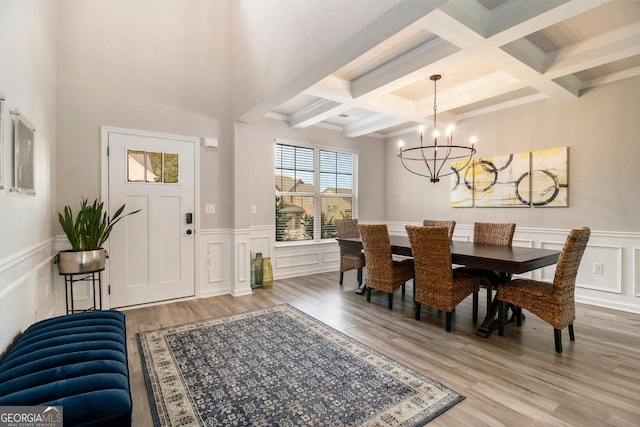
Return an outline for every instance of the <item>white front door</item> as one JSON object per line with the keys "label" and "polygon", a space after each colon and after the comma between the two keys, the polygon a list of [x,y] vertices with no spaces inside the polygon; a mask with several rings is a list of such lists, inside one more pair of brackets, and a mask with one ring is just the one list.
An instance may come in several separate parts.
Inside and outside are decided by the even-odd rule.
{"label": "white front door", "polygon": [[109,306],[113,308],[162,301],[195,295],[195,221],[193,217],[195,205],[195,154],[197,139],[108,128],[108,188],[109,213],[113,214],[122,204],[126,204],[125,213],[140,209],[138,213],[127,217],[114,227],[109,240]]}

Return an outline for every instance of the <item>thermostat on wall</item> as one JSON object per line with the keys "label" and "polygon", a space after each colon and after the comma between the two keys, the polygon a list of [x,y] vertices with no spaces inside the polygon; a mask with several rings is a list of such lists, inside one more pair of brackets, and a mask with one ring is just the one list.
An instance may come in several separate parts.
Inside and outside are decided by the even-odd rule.
{"label": "thermostat on wall", "polygon": [[218,147],[218,139],[216,138],[209,138],[205,137],[203,138],[204,146],[209,147]]}

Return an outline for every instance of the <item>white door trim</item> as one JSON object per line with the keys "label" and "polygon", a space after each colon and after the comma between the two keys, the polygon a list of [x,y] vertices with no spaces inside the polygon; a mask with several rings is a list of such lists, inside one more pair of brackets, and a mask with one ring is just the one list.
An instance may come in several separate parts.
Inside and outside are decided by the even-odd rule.
{"label": "white door trim", "polygon": [[[194,217],[194,280],[195,294],[194,298],[199,298],[201,292],[199,280],[199,260],[200,256],[199,245],[200,226],[201,228],[200,215],[201,211],[200,206],[200,138],[181,135],[154,132],[132,129],[107,126],[102,125],[101,128],[101,192],[100,197],[106,206],[110,206],[108,198],[109,192],[108,184],[109,180],[108,171],[108,159],[107,152],[110,133],[114,133],[157,138],[164,138],[176,140],[181,140],[194,144],[194,202],[195,206]],[[107,268],[102,273],[101,281],[102,287],[102,297],[103,309],[107,309],[111,308],[108,292],[108,287],[110,282]],[[105,249],[110,250],[108,240]]]}

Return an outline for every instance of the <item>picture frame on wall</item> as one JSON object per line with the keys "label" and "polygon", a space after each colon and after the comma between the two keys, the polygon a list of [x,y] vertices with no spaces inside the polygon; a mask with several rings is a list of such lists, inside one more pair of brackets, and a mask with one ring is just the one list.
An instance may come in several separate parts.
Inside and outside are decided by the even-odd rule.
{"label": "picture frame on wall", "polygon": [[5,98],[0,92],[0,190],[5,188],[4,178],[5,174],[5,165],[4,167],[5,159],[4,143],[5,127]]}
{"label": "picture frame on wall", "polygon": [[13,172],[14,176],[12,192],[18,192],[27,195],[35,195],[34,163],[35,149],[35,128],[25,116],[19,110],[15,109],[10,112],[13,117]]}

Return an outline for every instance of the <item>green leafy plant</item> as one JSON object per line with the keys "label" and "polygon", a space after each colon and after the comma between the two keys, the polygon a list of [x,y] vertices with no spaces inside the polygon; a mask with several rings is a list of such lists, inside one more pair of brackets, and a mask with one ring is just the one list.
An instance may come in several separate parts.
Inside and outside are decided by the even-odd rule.
{"label": "green leafy plant", "polygon": [[138,210],[122,215],[125,207],[124,203],[110,218],[104,210],[104,203],[100,202],[96,199],[91,205],[88,200],[83,198],[80,209],[75,217],[71,208],[69,205],[65,206],[64,211],[58,214],[59,221],[72,247],[72,251],[82,251],[95,250],[101,248],[104,243],[108,238],[115,224],[127,216],[134,214],[141,210]]}

